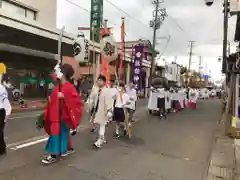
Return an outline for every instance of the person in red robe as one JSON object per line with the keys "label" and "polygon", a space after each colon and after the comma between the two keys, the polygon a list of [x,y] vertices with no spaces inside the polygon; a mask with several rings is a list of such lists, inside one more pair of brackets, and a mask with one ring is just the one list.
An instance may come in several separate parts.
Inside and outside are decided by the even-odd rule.
{"label": "person in red robe", "polygon": [[[81,98],[75,87],[72,85],[71,80],[74,74],[73,67],[67,64],[63,64],[63,74],[59,71],[61,75],[61,91],[60,93],[58,84],[53,90],[53,91],[49,97],[49,100],[44,113],[44,128],[49,137],[45,150],[50,154],[41,160],[45,164],[49,164],[57,161],[60,156],[64,157],[68,155],[73,153],[74,151],[70,137],[70,130],[75,130],[78,126],[82,117],[82,103]],[[58,112],[61,108],[61,114]]]}

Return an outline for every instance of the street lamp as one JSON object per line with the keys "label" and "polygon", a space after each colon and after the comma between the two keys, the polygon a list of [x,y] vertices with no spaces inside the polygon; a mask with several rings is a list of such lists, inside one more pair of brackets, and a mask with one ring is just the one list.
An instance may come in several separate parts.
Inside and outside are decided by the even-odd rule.
{"label": "street lamp", "polygon": [[218,59],[218,62],[221,62],[222,60],[222,58],[220,56]]}
{"label": "street lamp", "polygon": [[[224,1],[223,6],[224,7],[223,11],[224,15],[223,22],[223,48],[222,65],[222,72],[225,73],[226,71],[225,67],[226,67],[227,51],[227,42],[228,36],[227,38],[228,34],[228,24],[229,8],[229,4],[230,6],[229,0],[222,0]],[[214,2],[214,0],[204,0],[206,5],[209,6],[211,6]]]}
{"label": "street lamp", "polygon": [[214,0],[205,0],[205,4],[208,6],[211,6],[214,2]]}

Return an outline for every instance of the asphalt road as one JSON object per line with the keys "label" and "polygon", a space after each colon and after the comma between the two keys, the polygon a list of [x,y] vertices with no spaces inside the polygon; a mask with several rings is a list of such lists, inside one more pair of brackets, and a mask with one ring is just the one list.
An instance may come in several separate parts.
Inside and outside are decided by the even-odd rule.
{"label": "asphalt road", "polygon": [[[9,150],[8,156],[0,160],[0,179],[3,180],[92,180],[202,180],[206,170],[214,138],[215,132],[216,124],[220,117],[220,102],[216,100],[214,101],[199,101],[197,110],[191,110],[187,109],[169,116],[167,121],[161,120],[157,117],[148,115],[146,107],[143,102],[139,106],[135,118],[136,122],[133,127],[134,137],[130,140],[125,139],[115,140],[111,138],[115,128],[112,124],[107,131],[107,137],[108,143],[100,150],[96,150],[92,149],[92,143],[97,136],[83,127],[74,139],[74,145],[77,152],[55,164],[49,166],[45,166],[40,163],[40,159],[44,153],[44,148],[45,142],[44,137],[39,137],[45,134],[35,130],[35,118],[31,117],[27,118],[25,113],[25,118],[21,119],[13,118],[8,125],[6,134],[8,138]],[[13,116],[20,117],[18,114]],[[33,115],[38,113],[34,111]],[[28,142],[24,139],[30,139]]]}

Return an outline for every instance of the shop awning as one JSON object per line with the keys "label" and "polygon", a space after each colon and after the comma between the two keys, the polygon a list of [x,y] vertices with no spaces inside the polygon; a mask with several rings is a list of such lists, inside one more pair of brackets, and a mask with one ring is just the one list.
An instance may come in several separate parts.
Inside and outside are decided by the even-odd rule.
{"label": "shop awning", "polygon": [[0,51],[4,51],[8,52],[21,54],[28,55],[32,56],[39,57],[52,60],[55,60],[55,57],[56,55],[52,53],[46,52],[35,50],[28,48],[17,46],[12,45],[3,43],[0,43]]}

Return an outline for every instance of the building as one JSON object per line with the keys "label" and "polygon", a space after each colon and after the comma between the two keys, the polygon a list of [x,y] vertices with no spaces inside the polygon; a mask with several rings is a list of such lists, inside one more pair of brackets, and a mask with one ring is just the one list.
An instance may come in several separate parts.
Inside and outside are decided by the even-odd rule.
{"label": "building", "polygon": [[180,86],[181,76],[181,66],[175,63],[172,63],[165,66],[165,76],[168,80],[170,82],[176,83],[176,85]]}
{"label": "building", "polygon": [[[0,8],[0,35],[1,39],[0,46],[0,61],[6,64],[8,74],[10,78],[10,81],[15,88],[19,88],[24,94],[24,97],[33,97],[44,96],[46,92],[49,71],[51,71],[56,63],[56,55],[58,52],[58,47],[59,31],[56,27],[56,7],[57,0],[43,0],[39,1],[25,0],[2,0]],[[73,56],[73,51],[72,46],[73,36],[65,33],[63,37],[63,56]]]}
{"label": "building", "polygon": [[[0,46],[0,61],[6,64],[9,80],[14,87],[20,89],[26,98],[31,97],[42,97],[46,96],[48,86],[51,82],[49,75],[56,63],[58,51],[58,42],[60,30],[56,28],[57,0],[43,0],[39,1],[27,0],[2,0],[0,8],[0,35],[1,39]],[[101,64],[100,48],[100,44],[91,42],[89,48],[91,57],[89,58],[92,60],[93,54],[92,52],[94,51],[96,62],[87,67],[80,67],[73,57],[74,55],[72,44],[76,36],[68,33],[64,33],[63,38],[62,49],[63,61],[72,64],[78,74],[82,73],[84,69],[84,74],[94,74],[94,78],[98,75]],[[132,56],[127,52],[124,61],[124,72],[127,83],[130,79],[131,75],[131,70]],[[143,77],[149,77],[150,62],[147,60],[143,60],[143,68],[146,75]],[[146,86],[148,78],[144,78],[143,82]],[[114,70],[114,66],[110,68]]]}
{"label": "building", "polygon": [[173,62],[169,64],[165,62],[159,62],[157,66],[155,71],[159,74],[160,77],[163,77],[167,79],[168,80],[168,84],[171,86],[175,85],[180,86],[181,86],[181,72],[182,66],[181,66],[178,64],[174,62]]}
{"label": "building", "polygon": [[0,0],[2,1],[1,6],[2,10],[3,10],[12,17],[17,19],[22,18],[28,19],[29,20],[33,20],[37,22],[46,28],[56,28],[57,16],[57,0],[50,0],[52,1],[44,0],[39,1],[27,0]]}

